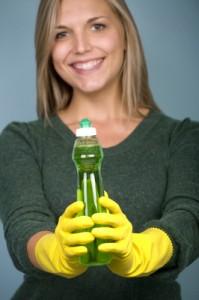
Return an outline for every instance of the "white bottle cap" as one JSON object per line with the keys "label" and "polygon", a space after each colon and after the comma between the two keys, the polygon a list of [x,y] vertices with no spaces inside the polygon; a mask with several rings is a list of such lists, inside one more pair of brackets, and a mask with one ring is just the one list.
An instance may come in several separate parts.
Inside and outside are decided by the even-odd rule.
{"label": "white bottle cap", "polygon": [[85,118],[80,121],[80,128],[76,129],[76,135],[77,137],[92,136],[96,136],[96,128],[92,127],[91,123],[89,119]]}

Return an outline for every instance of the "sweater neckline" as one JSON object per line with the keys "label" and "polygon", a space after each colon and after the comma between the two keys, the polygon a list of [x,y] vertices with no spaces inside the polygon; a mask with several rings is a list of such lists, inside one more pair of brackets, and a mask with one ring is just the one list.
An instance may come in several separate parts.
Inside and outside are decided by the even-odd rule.
{"label": "sweater neckline", "polygon": [[[103,149],[104,154],[107,156],[111,155],[111,156],[122,152],[123,153],[127,151],[128,151],[130,147],[132,150],[132,146],[136,146],[144,142],[145,136],[150,132],[152,128],[159,120],[161,113],[156,111],[151,110],[148,114],[138,125],[124,140],[117,144],[113,146],[104,148]],[[67,125],[62,121],[58,115],[55,115],[51,117],[51,121],[55,130],[56,130],[58,134],[62,136],[62,137],[66,142],[72,146],[73,146],[76,137],[75,135]]]}

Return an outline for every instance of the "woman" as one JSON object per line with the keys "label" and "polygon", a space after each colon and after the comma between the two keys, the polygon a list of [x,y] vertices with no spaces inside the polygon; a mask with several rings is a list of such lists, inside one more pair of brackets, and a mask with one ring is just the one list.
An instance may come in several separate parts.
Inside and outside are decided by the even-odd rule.
{"label": "woman", "polygon": [[[38,12],[36,31],[36,41],[38,108],[39,120],[27,123],[11,123],[3,132],[0,139],[0,209],[5,231],[9,252],[17,268],[25,274],[24,282],[12,299],[100,299],[107,296],[112,299],[180,299],[179,287],[174,281],[179,273],[199,255],[199,184],[198,180],[199,170],[198,156],[199,152],[199,124],[187,119],[181,122],[170,118],[161,113],[154,101],[148,84],[147,71],[143,51],[136,26],[124,1],[120,0],[66,0],[58,1],[42,0]],[[110,210],[109,214],[99,213],[90,217],[76,216],[83,208],[83,204],[75,199],[76,173],[71,157],[75,137],[74,132],[83,117],[88,117],[96,128],[99,140],[104,149],[103,179],[108,195],[117,201],[104,197],[100,198],[100,203]],[[100,244],[99,251],[111,253],[113,260],[105,267],[88,268],[80,264],[79,257],[87,251],[86,245],[96,238],[112,241]],[[95,224],[104,226],[92,229]]]}

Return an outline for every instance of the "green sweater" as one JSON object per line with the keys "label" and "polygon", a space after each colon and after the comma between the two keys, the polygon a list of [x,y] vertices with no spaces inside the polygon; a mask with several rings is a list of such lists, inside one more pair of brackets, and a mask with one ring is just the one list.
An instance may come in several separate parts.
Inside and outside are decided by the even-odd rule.
{"label": "green sweater", "polygon": [[110,300],[124,299],[157,300],[180,299],[180,291],[175,279],[182,270],[199,256],[199,123],[186,119],[181,122],[168,117],[158,112],[151,112],[133,132],[122,142],[115,146],[104,149],[104,157],[102,172],[105,189],[109,194],[111,198],[117,201],[133,225],[135,232],[139,232],[149,227],[160,227],[168,233],[174,244],[174,255],[171,261],[163,268],[147,278],[133,279],[127,279],[114,275],[105,267],[93,267],[79,277],[72,279],[66,279],[43,272],[33,267],[28,259],[26,251],[26,244],[28,240],[34,233],[44,230],[54,230],[58,219],[68,204],[76,199],[76,170],[71,158],[75,136],[57,116],[51,117],[51,125],[44,125],[43,121],[39,120],[27,123],[12,123],[5,128],[0,137],[0,215],[4,225],[5,235],[10,255],[16,267],[25,274],[24,282],[13,298],[21,300],[45,299],[50,300],[69,299],[76,300],[101,299],[106,297]]}

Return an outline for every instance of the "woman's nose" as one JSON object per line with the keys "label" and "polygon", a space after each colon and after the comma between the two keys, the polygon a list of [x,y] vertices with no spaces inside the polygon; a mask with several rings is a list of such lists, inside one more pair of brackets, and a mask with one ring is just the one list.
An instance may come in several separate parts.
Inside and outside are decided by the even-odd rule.
{"label": "woman's nose", "polygon": [[78,35],[77,33],[74,39],[74,52],[77,54],[81,54],[85,52],[87,52],[91,50],[91,45],[90,40],[87,34],[85,33],[79,33]]}

